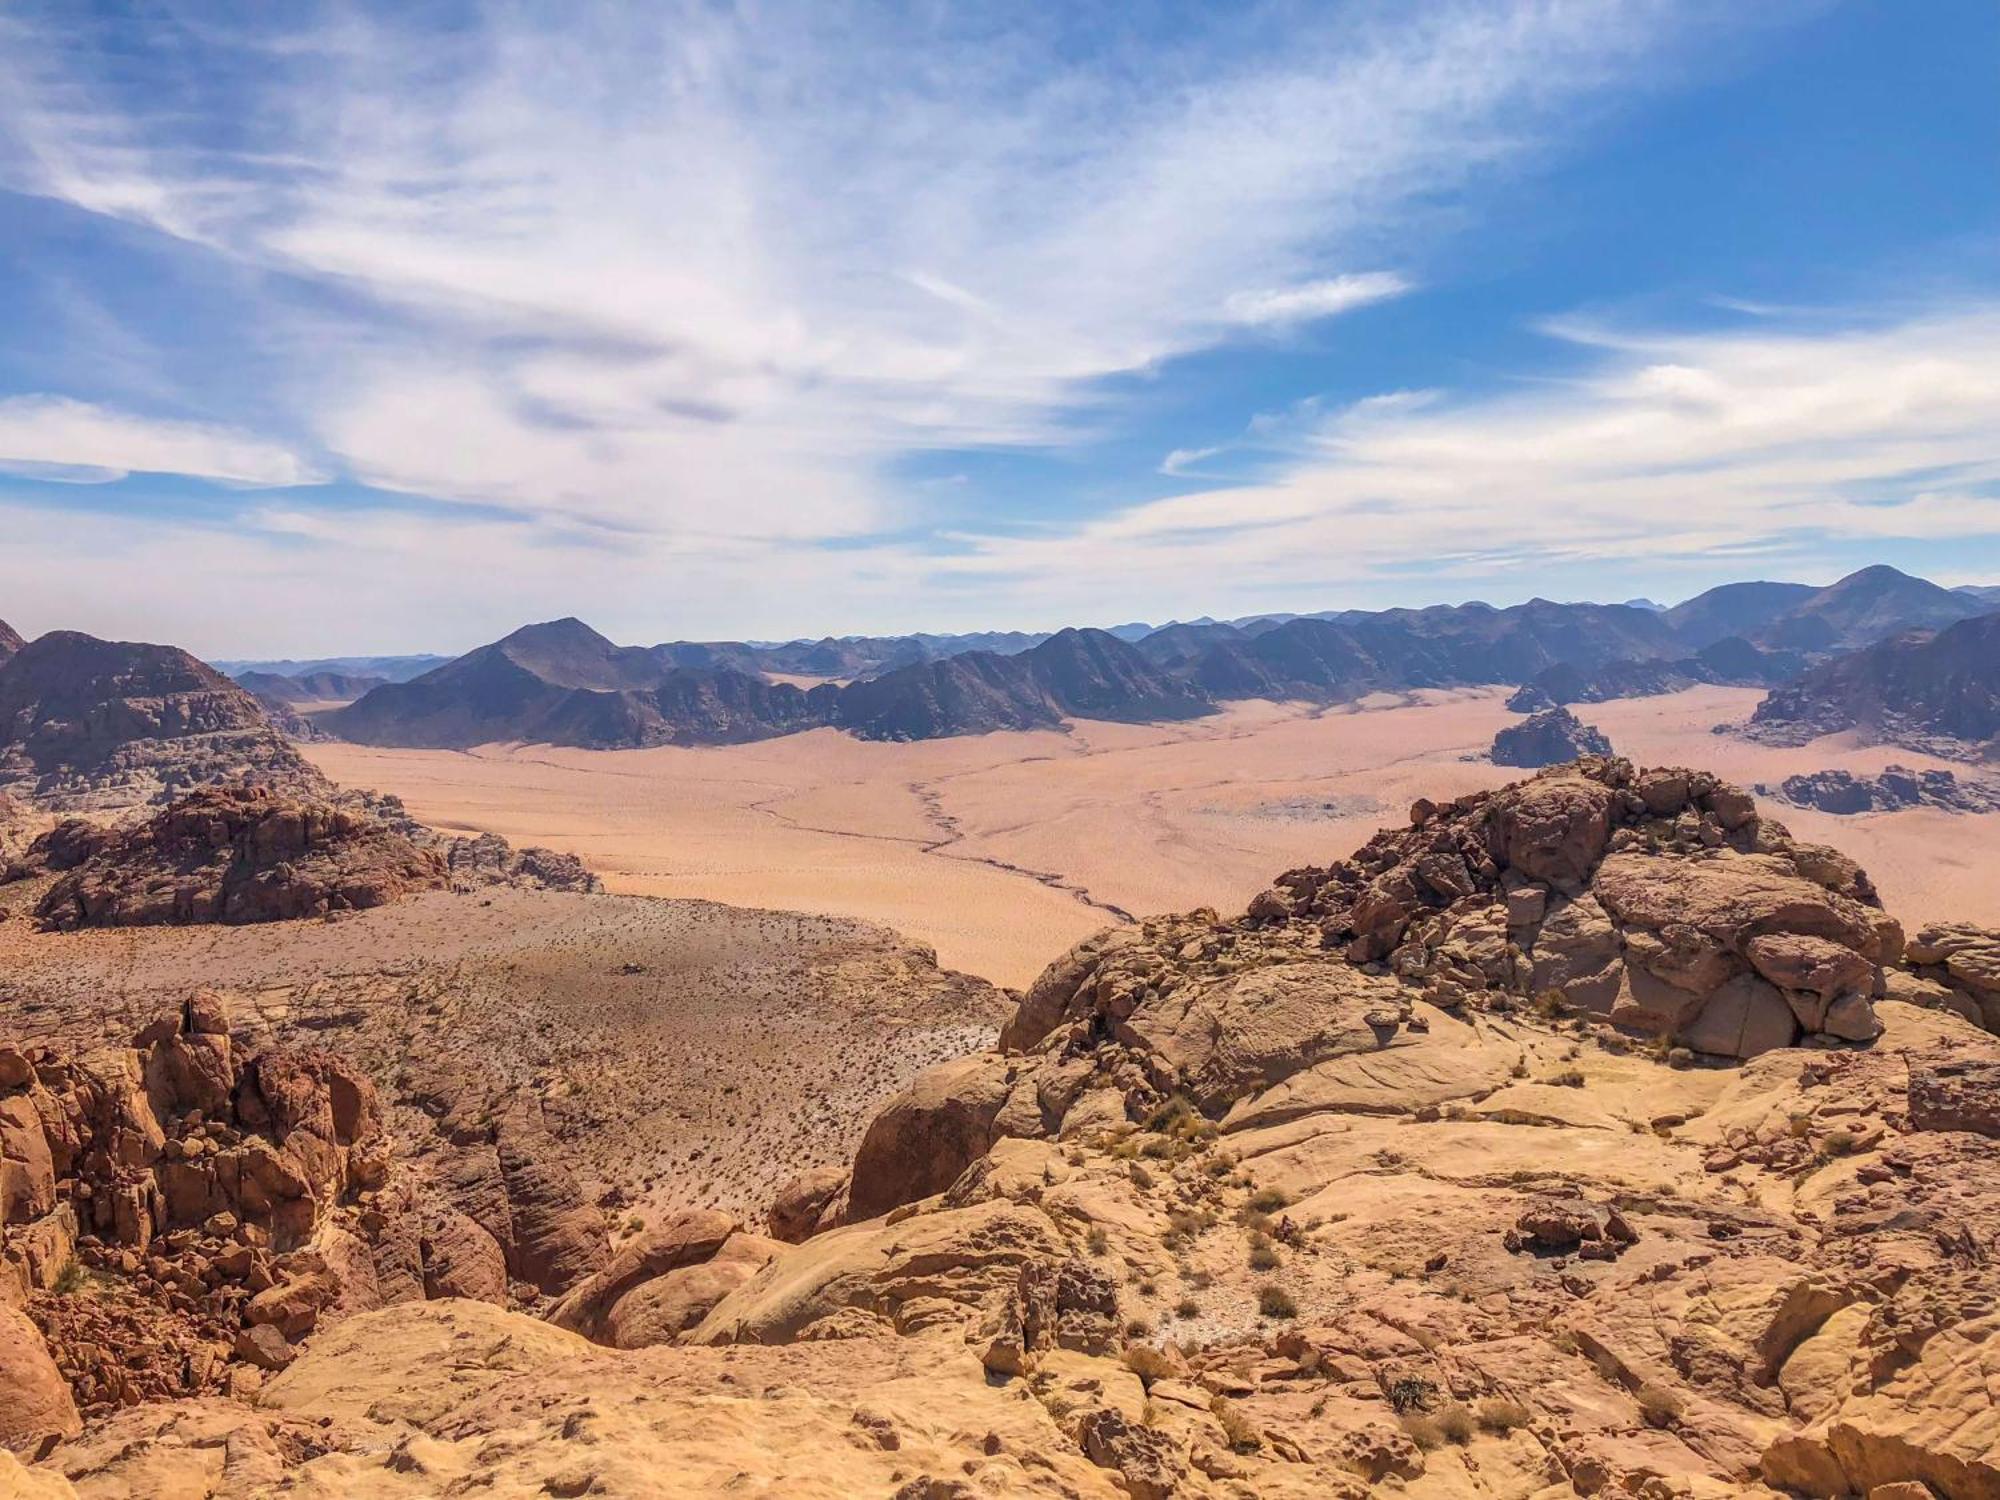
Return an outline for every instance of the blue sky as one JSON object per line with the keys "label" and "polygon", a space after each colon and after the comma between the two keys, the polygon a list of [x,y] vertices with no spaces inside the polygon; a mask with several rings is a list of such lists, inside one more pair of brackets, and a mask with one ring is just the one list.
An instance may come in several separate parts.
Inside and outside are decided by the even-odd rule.
{"label": "blue sky", "polygon": [[1109,5],[98,5],[28,3],[0,13],[0,615],[28,633],[67,626],[237,656],[464,648],[530,619],[577,612],[622,641],[1092,623],[1465,599],[1680,597],[1733,577],[1826,578],[1879,559],[1953,583],[2000,581],[2000,17],[1991,1]]}

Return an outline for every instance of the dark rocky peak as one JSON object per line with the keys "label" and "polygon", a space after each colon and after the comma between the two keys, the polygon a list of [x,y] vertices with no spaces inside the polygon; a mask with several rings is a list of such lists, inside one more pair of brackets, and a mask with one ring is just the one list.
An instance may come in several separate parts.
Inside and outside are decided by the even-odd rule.
{"label": "dark rocky peak", "polygon": [[1666,610],[1663,618],[1687,646],[1697,651],[1728,636],[1754,636],[1787,610],[1815,594],[1813,585],[1762,580],[1727,584],[1703,592]]}
{"label": "dark rocky peak", "polygon": [[1936,629],[1984,612],[1982,602],[1885,565],[1874,565],[1851,574],[1801,600],[1765,626],[1758,638],[1762,644],[1812,651],[1844,650],[1867,646],[1912,629]]}

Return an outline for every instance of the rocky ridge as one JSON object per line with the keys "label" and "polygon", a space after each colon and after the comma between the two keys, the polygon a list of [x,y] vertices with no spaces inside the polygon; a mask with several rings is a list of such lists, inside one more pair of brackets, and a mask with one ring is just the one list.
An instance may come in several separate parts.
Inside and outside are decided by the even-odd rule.
{"label": "rocky ridge", "polygon": [[427,890],[472,889],[497,885],[579,890],[597,890],[598,882],[574,857],[536,848],[516,852],[495,835],[450,840],[414,824],[392,798],[349,797],[339,801],[299,800],[260,786],[207,789],[182,798],[143,822],[111,826],[82,819],[64,820],[36,841],[12,873],[58,872],[34,910],[46,928],[264,922],[363,910]]}
{"label": "rocky ridge", "polygon": [[329,785],[274,728],[252,695],[191,656],[173,647],[105,641],[73,632],[52,632],[20,648],[0,666],[0,789],[59,811],[116,810],[165,802],[190,787],[246,781],[324,795]]}
{"label": "rocky ridge", "polygon": [[1917,807],[1930,807],[1952,812],[2000,812],[2000,782],[1976,776],[1961,778],[1949,769],[1915,769],[1891,764],[1875,777],[1857,776],[1846,770],[1826,770],[1790,776],[1775,788],[1759,784],[1757,794],[1792,805],[1844,816]]}
{"label": "rocky ridge", "polygon": [[1822,735],[1858,729],[1873,740],[1902,745],[1952,759],[1975,760],[1991,758],[2000,742],[2000,612],[1965,620],[1931,634],[1912,633],[1830,660],[1769,694],[1754,712],[1746,731],[1751,737],[1778,744],[1803,744]]}
{"label": "rocky ridge", "polygon": [[879,1112],[848,1171],[816,1174],[782,1195],[767,1240],[703,1215],[663,1224],[580,1270],[542,1323],[477,1302],[401,1303],[323,1323],[253,1402],[150,1402],[112,1416],[28,1470],[53,1494],[122,1495],[196,1468],[198,1496],[308,1493],[696,1496],[742,1490],[802,1496],[1332,1497],[1789,1496],[1979,1499],[2000,1488],[2000,1424],[1986,1395],[1995,1356],[2000,1184],[1991,1172],[2000,1043],[1977,1023],[2000,998],[2000,935],[1964,926],[1925,928],[1906,944],[1858,867],[1760,817],[1748,795],[1702,774],[1597,759],[1443,806],[1423,802],[1346,862],[1289,872],[1237,919],[1200,911],[1103,933],[1058,959],[1021,1000],[997,1047],[932,1069]]}

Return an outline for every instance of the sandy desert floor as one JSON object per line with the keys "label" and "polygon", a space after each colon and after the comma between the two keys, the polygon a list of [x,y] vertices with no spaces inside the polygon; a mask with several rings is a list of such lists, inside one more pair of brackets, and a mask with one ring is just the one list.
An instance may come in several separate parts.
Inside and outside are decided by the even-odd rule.
{"label": "sandy desert floor", "polygon": [[[1318,711],[1296,705],[1240,704],[1210,719],[1160,727],[1081,722],[1069,732],[1006,733],[904,744],[862,742],[830,730],[737,747],[600,752],[503,745],[462,752],[381,750],[328,742],[302,747],[336,781],[401,794],[414,815],[443,829],[488,831],[581,854],[618,890],[870,918],[935,947],[943,963],[1019,987],[1075,938],[1127,916],[1211,905],[1232,912],[1284,868],[1340,858],[1422,794],[1436,798],[1501,783],[1522,774],[1473,760],[1513,718],[1497,688]],[[1938,916],[2000,921],[2000,815],[1956,815],[1924,810],[1847,818],[1788,808],[1774,810],[1799,836],[1835,844],[1863,862],[1906,923]],[[1911,752],[1828,739],[1800,749],[1773,748],[1710,732],[1716,723],[1744,719],[1761,695],[1751,689],[1701,688],[1674,695],[1579,707],[1580,717],[1603,728],[1619,751],[1643,763],[1700,765],[1748,785],[1827,767],[1872,774],[1888,763],[1931,764]]]}
{"label": "sandy desert floor", "polygon": [[878,1107],[924,1067],[990,1044],[1010,1005],[992,986],[940,971],[885,929],[848,920],[692,902],[518,891],[473,895],[431,894],[332,921],[60,933],[38,933],[24,915],[35,893],[27,882],[0,892],[0,1037],[82,1050],[127,1041],[140,1027],[203,986],[225,993],[240,1040],[330,1046],[364,1066],[394,1109],[441,1113],[438,1101],[532,1093],[592,1191],[615,1186],[626,1211],[649,1217],[680,1207],[720,1208],[759,1223],[778,1187],[798,1171],[848,1162]]}

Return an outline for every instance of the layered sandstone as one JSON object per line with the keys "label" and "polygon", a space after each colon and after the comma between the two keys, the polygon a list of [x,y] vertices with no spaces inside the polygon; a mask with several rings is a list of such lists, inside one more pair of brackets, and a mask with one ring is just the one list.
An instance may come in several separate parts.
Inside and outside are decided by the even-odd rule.
{"label": "layered sandstone", "polygon": [[24,646],[0,665],[0,789],[29,797],[59,811],[115,810],[163,802],[192,787],[249,781],[324,795],[327,783],[273,727],[251,694],[183,651],[168,646],[106,641],[73,632],[51,632]]}

